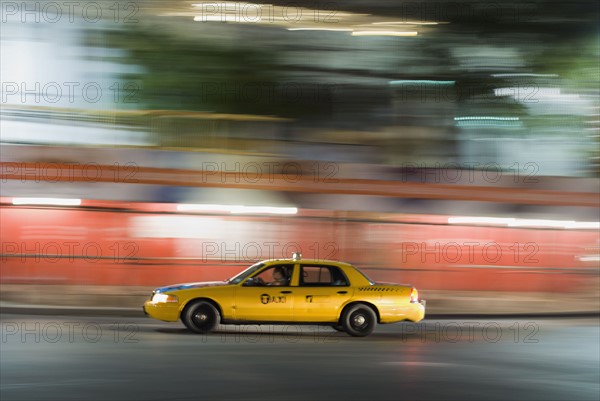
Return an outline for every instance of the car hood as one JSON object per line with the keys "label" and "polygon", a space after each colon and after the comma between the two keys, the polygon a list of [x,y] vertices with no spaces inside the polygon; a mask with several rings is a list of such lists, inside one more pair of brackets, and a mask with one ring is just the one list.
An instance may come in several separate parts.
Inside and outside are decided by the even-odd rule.
{"label": "car hood", "polygon": [[158,288],[154,291],[157,293],[162,293],[181,290],[194,289],[198,288],[207,287],[221,286],[228,285],[228,283],[224,281],[216,281],[212,282],[205,282],[187,283],[177,284]]}

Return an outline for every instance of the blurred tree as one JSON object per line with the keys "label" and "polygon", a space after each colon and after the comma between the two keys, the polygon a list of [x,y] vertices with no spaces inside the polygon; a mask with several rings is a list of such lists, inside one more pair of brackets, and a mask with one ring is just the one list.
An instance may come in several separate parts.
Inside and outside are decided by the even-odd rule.
{"label": "blurred tree", "polygon": [[283,75],[277,51],[265,50],[242,41],[230,42],[216,39],[198,38],[192,40],[159,32],[150,31],[141,27],[134,27],[127,30],[110,32],[108,41],[110,46],[127,50],[130,62],[141,67],[143,71],[126,78],[140,80],[142,84],[141,102],[147,109],[160,109],[204,111],[220,113],[249,114],[301,118],[305,116],[317,116],[329,112],[329,94],[320,92],[318,86],[286,80]]}

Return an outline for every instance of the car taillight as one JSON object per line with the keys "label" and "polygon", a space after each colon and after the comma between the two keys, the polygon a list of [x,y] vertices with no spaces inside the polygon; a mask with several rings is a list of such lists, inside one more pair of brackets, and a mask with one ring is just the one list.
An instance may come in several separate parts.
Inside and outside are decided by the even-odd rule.
{"label": "car taillight", "polygon": [[410,298],[410,302],[413,303],[418,303],[418,293],[417,289],[413,287],[411,291]]}

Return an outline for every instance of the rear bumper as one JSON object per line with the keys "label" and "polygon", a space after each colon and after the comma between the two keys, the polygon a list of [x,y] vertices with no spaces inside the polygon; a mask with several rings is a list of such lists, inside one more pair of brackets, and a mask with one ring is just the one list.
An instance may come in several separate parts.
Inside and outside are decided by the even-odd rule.
{"label": "rear bumper", "polygon": [[416,322],[423,320],[425,316],[426,308],[426,300],[421,300],[417,303],[413,303],[412,305],[414,305],[412,312],[408,317],[407,315],[407,319],[411,321]]}
{"label": "rear bumper", "polygon": [[423,320],[425,316],[426,306],[426,300],[422,300],[417,303],[410,303],[404,306],[387,309],[380,309],[380,323],[393,323],[408,320],[408,321],[417,322]]}

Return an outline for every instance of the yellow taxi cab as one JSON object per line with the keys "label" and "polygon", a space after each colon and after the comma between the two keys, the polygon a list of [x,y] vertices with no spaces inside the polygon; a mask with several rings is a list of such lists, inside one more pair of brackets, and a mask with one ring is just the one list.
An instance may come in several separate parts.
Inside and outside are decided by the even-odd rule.
{"label": "yellow taxi cab", "polygon": [[189,330],[198,333],[209,333],[219,324],[274,324],[287,323],[328,325],[340,331],[344,331],[353,336],[365,336],[370,334],[378,323],[383,324],[408,320],[416,323],[424,318],[426,302],[419,299],[417,289],[412,286],[389,283],[375,283],[354,266],[344,262],[324,260],[302,259],[300,255],[294,254],[293,258],[261,261],[251,266],[232,278],[225,281],[180,284],[158,288],[144,304],[144,312],[151,317],[163,321],[174,322],[180,319]]}

